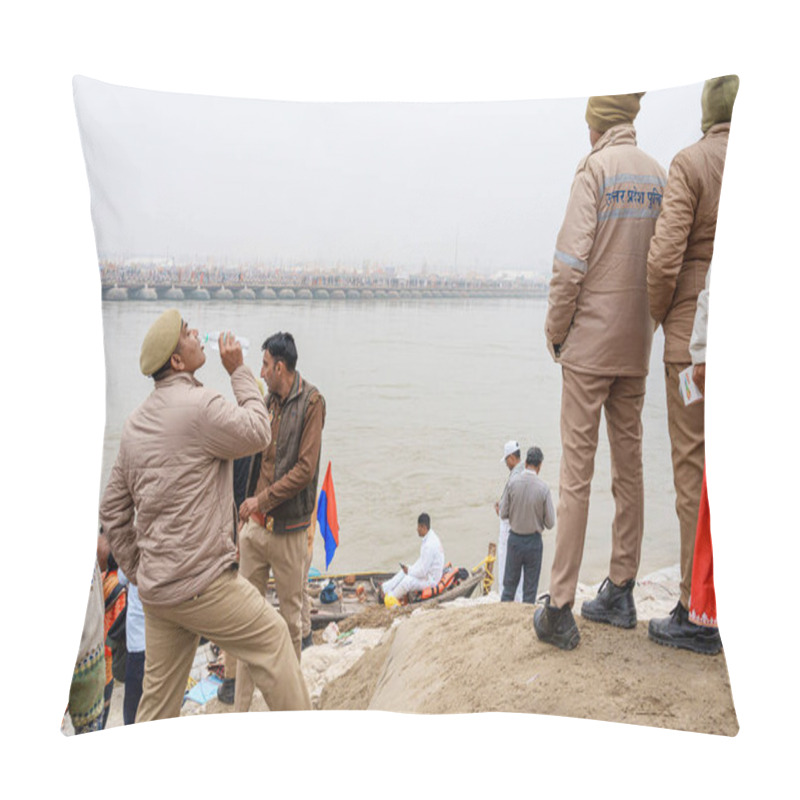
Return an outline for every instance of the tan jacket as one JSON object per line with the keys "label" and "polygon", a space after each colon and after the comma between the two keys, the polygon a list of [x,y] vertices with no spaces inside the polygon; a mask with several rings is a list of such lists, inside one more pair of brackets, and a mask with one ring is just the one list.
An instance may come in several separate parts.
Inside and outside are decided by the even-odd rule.
{"label": "tan jacket", "polygon": [[576,371],[599,375],[646,376],[648,369],[653,327],[648,308],[646,277],[647,254],[661,205],[666,173],[656,161],[637,147],[634,125],[625,124],[612,127],[598,141],[590,153],[579,165],[573,182],[565,218],[557,240],[550,290],[545,334],[551,351],[560,346],[558,361]]}
{"label": "tan jacket", "polygon": [[124,425],[119,452],[101,503],[99,519],[118,564],[138,589],[142,603],[157,606],[173,606],[198,594],[235,561],[234,529],[233,460],[264,449],[270,442],[270,426],[265,404],[250,369],[241,365],[230,378],[238,408],[185,372],[173,374],[156,383],[152,394],[133,412]]}
{"label": "tan jacket", "polygon": [[712,258],[718,208],[730,123],[721,123],[710,128],[701,140],[679,152],[672,161],[661,213],[651,245],[648,259],[647,280],[650,310],[655,321],[663,325],[665,337],[664,361],[668,363],[686,363],[690,361],[689,346],[698,296],[705,284],[705,277]]}

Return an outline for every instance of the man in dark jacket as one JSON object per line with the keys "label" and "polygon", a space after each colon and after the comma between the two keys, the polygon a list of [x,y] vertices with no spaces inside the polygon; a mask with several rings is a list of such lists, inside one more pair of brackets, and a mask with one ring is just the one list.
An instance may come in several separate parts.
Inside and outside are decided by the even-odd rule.
{"label": "man in dark jacket", "polygon": [[[294,339],[290,333],[278,332],[269,337],[262,346],[263,356],[261,375],[268,388],[267,408],[271,421],[272,438],[267,450],[255,458],[251,470],[247,497],[240,506],[239,517],[244,524],[240,536],[240,571],[261,593],[265,594],[271,570],[274,576],[281,614],[286,621],[299,662],[301,650],[301,620],[303,583],[306,579],[307,533],[315,508],[322,435],[325,417],[325,401],[320,392],[296,371],[297,351]],[[246,665],[237,666],[234,708],[238,711],[249,710],[253,689],[253,683]]]}

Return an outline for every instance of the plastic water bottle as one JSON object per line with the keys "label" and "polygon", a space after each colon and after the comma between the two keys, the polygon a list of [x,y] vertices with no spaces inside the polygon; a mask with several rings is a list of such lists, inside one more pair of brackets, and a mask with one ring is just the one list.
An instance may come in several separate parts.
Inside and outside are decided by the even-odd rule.
{"label": "plastic water bottle", "polygon": [[[210,346],[214,351],[219,351],[219,340],[221,333],[220,331],[211,331],[204,334],[201,334],[200,339],[201,344]],[[249,341],[246,337],[235,336],[234,337],[240,344],[242,349],[243,355],[246,355],[249,348]]]}

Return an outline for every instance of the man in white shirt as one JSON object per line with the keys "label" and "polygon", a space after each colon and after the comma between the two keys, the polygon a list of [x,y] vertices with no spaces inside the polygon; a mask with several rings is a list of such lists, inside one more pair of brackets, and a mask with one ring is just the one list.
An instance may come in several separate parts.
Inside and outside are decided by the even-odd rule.
{"label": "man in white shirt", "polygon": [[393,605],[392,600],[398,601],[407,596],[409,592],[420,591],[438,584],[442,576],[444,568],[444,554],[442,545],[437,535],[430,527],[430,516],[426,513],[421,513],[418,519],[417,531],[422,540],[419,559],[411,566],[401,564],[401,570],[390,579],[382,584],[382,590],[386,605]]}

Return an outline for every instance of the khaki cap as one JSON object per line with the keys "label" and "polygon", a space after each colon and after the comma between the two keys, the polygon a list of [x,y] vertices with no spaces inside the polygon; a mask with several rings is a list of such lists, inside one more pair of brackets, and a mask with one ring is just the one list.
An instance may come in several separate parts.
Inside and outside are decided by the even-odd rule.
{"label": "khaki cap", "polygon": [[142,343],[140,358],[140,369],[145,376],[151,376],[167,363],[178,344],[182,327],[182,318],[180,312],[176,309],[170,309],[161,314],[148,331]]}
{"label": "khaki cap", "polygon": [[599,133],[604,133],[612,127],[621,124],[632,123],[640,110],[640,100],[645,92],[618,95],[600,96],[593,96],[588,99],[585,118],[590,128]]}

